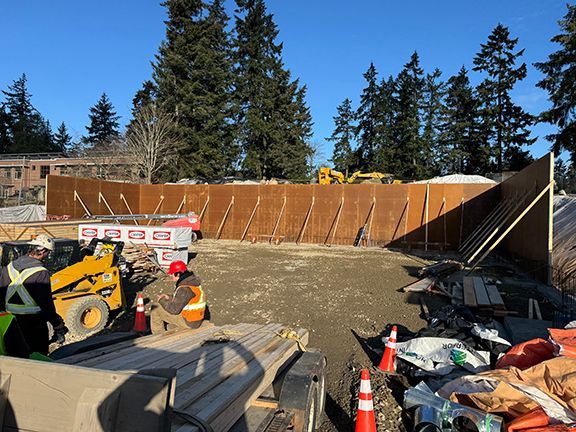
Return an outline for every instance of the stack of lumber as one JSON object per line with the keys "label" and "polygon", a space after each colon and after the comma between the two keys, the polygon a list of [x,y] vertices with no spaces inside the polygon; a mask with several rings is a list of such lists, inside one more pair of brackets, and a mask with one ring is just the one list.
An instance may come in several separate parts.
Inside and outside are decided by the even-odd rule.
{"label": "stack of lumber", "polygon": [[465,305],[477,310],[480,313],[496,316],[507,316],[510,312],[506,310],[506,307],[496,285],[494,284],[487,284],[482,277],[464,277],[463,282],[463,299]]}
{"label": "stack of lumber", "polygon": [[[298,353],[299,345],[296,340],[284,338],[279,335],[285,327],[279,324],[258,325],[252,324],[239,324],[185,331],[174,331],[159,335],[148,336],[79,354],[63,359],[58,362],[115,371],[126,370],[144,370],[162,368],[172,368],[177,370],[174,409],[201,418],[210,424],[215,431],[227,431],[233,426],[248,408]],[[173,421],[171,430],[179,432],[199,430],[176,416]],[[302,344],[307,345],[309,332],[303,329],[294,329]]]}
{"label": "stack of lumber", "polygon": [[154,272],[158,270],[158,266],[151,260],[155,260],[154,249],[138,245],[132,245],[128,243],[123,248],[122,254],[133,271],[134,273],[145,272]]}
{"label": "stack of lumber", "polygon": [[44,234],[54,238],[67,238],[78,239],[78,224],[86,222],[83,220],[69,220],[65,221],[50,221],[18,223],[10,223],[0,224],[0,242],[20,240],[28,240],[40,234]]}

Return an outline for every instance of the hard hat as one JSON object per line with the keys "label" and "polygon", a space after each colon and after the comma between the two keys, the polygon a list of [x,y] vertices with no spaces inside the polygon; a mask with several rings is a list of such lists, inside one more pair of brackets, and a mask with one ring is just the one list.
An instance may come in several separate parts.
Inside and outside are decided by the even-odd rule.
{"label": "hard hat", "polygon": [[29,244],[35,246],[43,248],[53,252],[54,248],[54,243],[53,239],[44,234],[41,234],[29,242]]}
{"label": "hard hat", "polygon": [[176,273],[182,273],[186,271],[187,271],[187,266],[183,261],[179,260],[178,261],[174,261],[170,264],[168,272],[168,274],[172,275]]}

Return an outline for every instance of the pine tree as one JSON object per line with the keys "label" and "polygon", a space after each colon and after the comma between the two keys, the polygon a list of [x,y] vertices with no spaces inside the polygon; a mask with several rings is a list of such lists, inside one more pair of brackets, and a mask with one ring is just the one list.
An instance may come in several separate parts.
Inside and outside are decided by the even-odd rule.
{"label": "pine tree", "polygon": [[235,108],[232,97],[232,86],[233,80],[230,36],[226,29],[228,20],[221,0],[215,0],[206,8],[200,0],[169,0],[163,3],[168,12],[166,39],[162,44],[155,62],[153,76],[154,84],[146,83],[135,99],[135,104],[144,104],[156,99],[162,109],[175,115],[177,120],[177,131],[183,144],[179,150],[179,160],[172,175],[177,178],[185,176],[212,178],[235,173],[239,152],[235,137],[233,124]]}
{"label": "pine tree", "polygon": [[239,104],[239,114],[240,138],[245,156],[242,166],[245,174],[262,178],[279,177],[283,178],[302,179],[309,175],[306,161],[312,152],[309,140],[311,134],[312,120],[305,99],[305,89],[299,87],[298,81],[292,81],[289,73],[282,61],[282,43],[276,43],[278,30],[271,14],[268,14],[263,0],[237,0],[237,13],[235,30],[236,76],[236,97]]}
{"label": "pine tree", "polygon": [[24,73],[19,79],[15,80],[11,86],[8,86],[8,90],[2,92],[6,99],[3,105],[2,117],[4,117],[3,123],[8,130],[3,132],[6,136],[7,151],[11,153],[26,153],[49,152],[54,151],[52,143],[50,125],[34,107],[31,102],[31,95],[27,88],[27,78]]}
{"label": "pine tree", "polygon": [[54,134],[53,139],[54,147],[56,151],[64,153],[70,149],[72,145],[72,138],[68,131],[66,126],[63,121],[58,128],[56,133]]}
{"label": "pine tree", "polygon": [[479,113],[478,108],[479,102],[470,83],[467,69],[463,65],[458,74],[448,79],[445,101],[443,110],[440,141],[441,145],[440,156],[445,163],[443,173],[486,174],[490,169],[490,148],[481,141],[479,133]]}
{"label": "pine tree", "polygon": [[86,145],[90,146],[90,150],[105,150],[115,138],[119,137],[119,125],[118,121],[120,117],[116,113],[112,104],[104,92],[96,104],[90,108],[90,125],[86,127],[88,134],[82,140]]}
{"label": "pine tree", "polygon": [[422,109],[423,113],[423,129],[422,138],[425,163],[429,168],[429,174],[436,175],[446,172],[445,167],[445,162],[442,156],[440,141],[440,132],[442,112],[444,101],[445,90],[446,84],[440,81],[442,73],[437,67],[431,74],[427,74],[425,79],[423,91],[423,105]]}
{"label": "pine tree", "polygon": [[8,149],[12,146],[12,141],[10,133],[11,129],[11,119],[9,113],[8,113],[4,104],[0,104],[0,154],[7,153]]}
{"label": "pine tree", "polygon": [[519,170],[528,164],[530,160],[529,153],[522,148],[531,144],[536,140],[530,138],[530,132],[528,128],[533,124],[533,117],[512,101],[510,93],[517,82],[523,80],[526,76],[527,71],[525,62],[516,68],[517,61],[523,55],[524,50],[515,51],[518,39],[511,39],[509,29],[499,23],[490,35],[486,44],[482,44],[480,52],[474,58],[475,71],[483,72],[488,75],[477,89],[481,103],[482,129],[485,140],[490,143],[492,156],[495,160],[495,168],[499,173],[504,169]]}
{"label": "pine tree", "polygon": [[541,119],[558,127],[558,132],[547,137],[553,144],[553,148],[556,153],[566,150],[570,152],[572,164],[576,164],[576,24],[576,5],[567,4],[568,12],[559,23],[561,33],[553,37],[551,41],[561,46],[556,51],[549,55],[546,62],[536,63],[535,67],[546,76],[536,85],[548,92],[552,107],[541,114]]}
{"label": "pine tree", "polygon": [[377,70],[372,62],[368,69],[363,75],[367,84],[362,93],[360,100],[360,105],[356,113],[356,119],[358,123],[356,132],[356,136],[359,142],[356,153],[360,169],[366,171],[372,171],[376,169],[376,159],[375,161],[377,142],[377,116],[376,112],[378,108],[379,89],[377,81]]}
{"label": "pine tree", "polygon": [[418,179],[426,177],[428,170],[426,162],[430,150],[425,147],[420,134],[421,118],[420,112],[423,102],[423,92],[424,86],[423,71],[420,66],[418,54],[415,52],[398,76],[396,81],[397,89],[397,112],[395,128],[395,137],[398,150],[395,158],[392,173],[403,179]]}
{"label": "pine tree", "polygon": [[375,170],[386,173],[393,173],[395,169],[395,157],[399,150],[396,143],[395,129],[396,117],[397,114],[396,83],[394,79],[391,75],[387,80],[382,79],[378,89],[375,111],[375,133],[376,137],[375,162]]}
{"label": "pine tree", "polygon": [[331,135],[327,140],[334,143],[333,155],[331,160],[335,169],[345,173],[347,171],[352,172],[356,167],[356,160],[352,149],[355,132],[354,120],[355,116],[350,99],[346,98],[337,108],[337,115],[333,117],[335,127]]}

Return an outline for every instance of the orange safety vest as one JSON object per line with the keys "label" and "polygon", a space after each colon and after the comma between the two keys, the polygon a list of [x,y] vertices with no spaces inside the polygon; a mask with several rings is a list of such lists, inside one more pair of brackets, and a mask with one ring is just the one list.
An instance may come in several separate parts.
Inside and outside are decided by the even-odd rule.
{"label": "orange safety vest", "polygon": [[199,321],[203,320],[205,314],[206,304],[204,293],[201,286],[188,285],[184,285],[177,288],[189,289],[193,291],[194,296],[183,309],[181,312],[181,315],[186,321],[191,322]]}

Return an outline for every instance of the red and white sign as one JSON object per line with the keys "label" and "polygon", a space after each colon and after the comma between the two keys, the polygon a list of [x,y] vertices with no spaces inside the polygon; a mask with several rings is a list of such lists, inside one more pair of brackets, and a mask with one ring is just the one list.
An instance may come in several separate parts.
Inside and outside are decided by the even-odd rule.
{"label": "red and white sign", "polygon": [[173,253],[172,251],[162,251],[162,260],[168,261],[172,261]]}
{"label": "red and white sign", "polygon": [[188,248],[176,249],[170,249],[156,248],[155,251],[158,262],[163,268],[168,268],[170,264],[174,261],[181,261],[188,262]]}
{"label": "red and white sign", "polygon": [[133,240],[144,240],[146,235],[146,232],[143,230],[137,230],[129,229],[128,232],[128,239]]}
{"label": "red and white sign", "polygon": [[93,228],[82,228],[81,231],[81,236],[83,237],[90,238],[94,238],[98,236],[98,230]]}
{"label": "red and white sign", "polygon": [[119,240],[121,237],[121,231],[118,229],[105,229],[104,232],[104,236],[115,240]]}
{"label": "red and white sign", "polygon": [[153,231],[152,234],[152,239],[155,240],[163,241],[167,241],[171,240],[171,232],[169,231]]}

